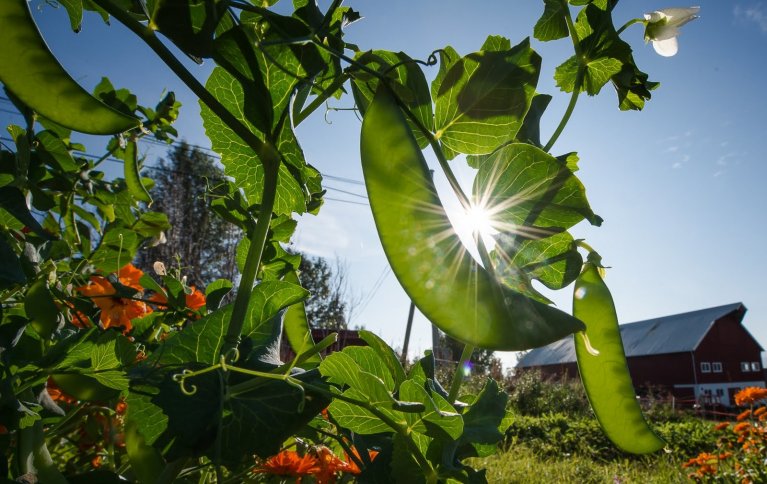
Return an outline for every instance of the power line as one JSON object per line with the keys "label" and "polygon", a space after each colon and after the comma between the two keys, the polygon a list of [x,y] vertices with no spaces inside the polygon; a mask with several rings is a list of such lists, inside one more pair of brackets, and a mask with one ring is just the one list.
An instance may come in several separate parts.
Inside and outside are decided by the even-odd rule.
{"label": "power line", "polygon": [[360,198],[367,200],[368,198],[367,196],[352,192],[325,185],[322,187],[327,189],[335,191]]}

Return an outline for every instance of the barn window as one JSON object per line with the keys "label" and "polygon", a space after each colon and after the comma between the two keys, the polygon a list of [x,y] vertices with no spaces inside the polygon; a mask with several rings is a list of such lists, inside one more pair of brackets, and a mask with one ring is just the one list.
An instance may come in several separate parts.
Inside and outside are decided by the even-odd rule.
{"label": "barn window", "polygon": [[749,362],[741,362],[741,371],[744,372],[750,372],[751,370],[751,368]]}
{"label": "barn window", "polygon": [[755,372],[760,371],[760,363],[756,362],[752,362],[751,365],[751,370]]}
{"label": "barn window", "polygon": [[718,388],[717,390],[716,388],[716,393],[717,397],[723,397],[724,395],[724,390],[720,388]]}
{"label": "barn window", "polygon": [[704,373],[710,373],[711,371],[711,364],[708,362],[701,362],[701,372]]}
{"label": "barn window", "polygon": [[712,366],[713,370],[713,372],[717,373],[721,373],[723,371],[721,362],[713,362]]}

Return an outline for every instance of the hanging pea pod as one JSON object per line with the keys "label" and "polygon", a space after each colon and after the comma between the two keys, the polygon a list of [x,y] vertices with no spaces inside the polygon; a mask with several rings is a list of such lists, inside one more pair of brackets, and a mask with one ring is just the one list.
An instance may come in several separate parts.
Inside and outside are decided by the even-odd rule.
{"label": "hanging pea pod", "polygon": [[140,126],[140,121],[108,106],[87,92],[71,78],[48,49],[35,24],[25,0],[3,0],[0,4],[0,81],[15,95],[30,108],[62,126],[87,134],[115,134]]}
{"label": "hanging pea pod", "polygon": [[424,158],[401,111],[387,88],[383,85],[378,90],[364,117],[361,136],[361,158],[366,186],[378,233],[388,260],[401,285],[422,313],[434,324],[450,336],[465,343],[489,349],[510,351],[527,349],[547,344],[584,328],[582,323],[566,313],[528,298],[501,285],[467,253],[453,229],[437,195]]}
{"label": "hanging pea pod", "polygon": [[122,158],[124,162],[124,176],[127,187],[133,197],[138,200],[147,203],[150,207],[152,203],[151,195],[141,181],[140,168],[140,160],[138,154],[138,147],[135,139],[128,142]]}
{"label": "hanging pea pod", "polygon": [[579,370],[589,401],[602,428],[610,440],[623,451],[636,454],[645,454],[657,451],[664,447],[665,442],[653,432],[645,420],[636,399],[632,382],[628,369],[613,301],[610,293],[599,272],[596,256],[593,252],[575,283],[572,314],[586,323],[586,333],[575,333],[574,338]]}

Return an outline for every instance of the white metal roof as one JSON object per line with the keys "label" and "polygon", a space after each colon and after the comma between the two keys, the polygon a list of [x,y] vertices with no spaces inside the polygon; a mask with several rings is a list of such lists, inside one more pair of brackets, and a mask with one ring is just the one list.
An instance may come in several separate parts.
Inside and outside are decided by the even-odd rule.
{"label": "white metal roof", "polygon": [[[694,351],[715,321],[734,312],[739,312],[740,321],[747,310],[741,302],[642,321],[620,325],[621,336],[627,357],[686,352]],[[531,350],[519,360],[517,367],[528,367],[575,362],[576,358],[572,335],[545,346]]]}

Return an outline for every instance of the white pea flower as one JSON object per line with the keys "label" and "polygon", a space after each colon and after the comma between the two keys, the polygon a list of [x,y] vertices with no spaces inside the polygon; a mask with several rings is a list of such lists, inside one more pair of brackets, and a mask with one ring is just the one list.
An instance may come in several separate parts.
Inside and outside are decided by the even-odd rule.
{"label": "white pea flower", "polygon": [[678,50],[678,45],[677,38],[681,26],[697,18],[700,6],[685,8],[669,8],[656,11],[644,15],[646,28],[645,31],[645,41],[652,41],[653,47],[658,54],[662,56],[669,57],[675,55]]}
{"label": "white pea flower", "polygon": [[156,274],[160,276],[164,276],[167,275],[166,267],[165,267],[164,263],[160,261],[156,261],[153,265],[153,268]]}

